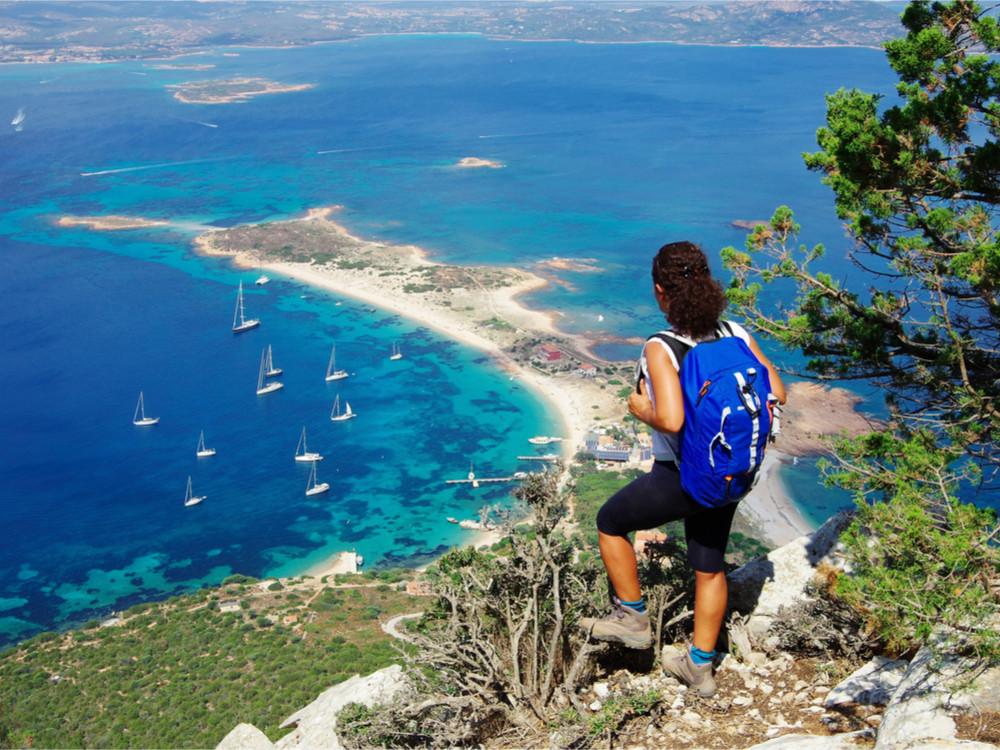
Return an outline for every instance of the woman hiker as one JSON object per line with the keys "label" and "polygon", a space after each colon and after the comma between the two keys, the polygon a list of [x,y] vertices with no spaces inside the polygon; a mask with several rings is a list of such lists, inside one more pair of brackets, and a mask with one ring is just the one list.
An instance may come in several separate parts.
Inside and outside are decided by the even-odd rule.
{"label": "woman hiker", "polygon": [[[685,422],[684,401],[675,355],[663,337],[650,337],[641,353],[639,387],[629,396],[628,407],[630,414],[653,428],[652,439],[654,462],[651,471],[622,488],[603,505],[597,516],[600,552],[614,593],[614,611],[604,619],[584,618],[580,624],[596,640],[615,641],[635,649],[651,646],[651,628],[639,582],[635,551],[628,534],[683,519],[689,559],[696,577],[693,639],[684,653],[664,660],[663,669],[707,698],[717,691],[712,671],[715,647],[727,606],[727,585],[724,570],[724,556],[737,501],[715,508],[698,503],[681,488],[679,434]],[[705,254],[692,242],[677,242],[664,245],[652,261],[653,294],[673,331],[698,344],[731,334],[744,340],[758,360],[767,369],[774,400],[783,404],[787,396],[778,372],[744,328],[731,322],[719,323],[727,302],[722,286],[711,276]]]}

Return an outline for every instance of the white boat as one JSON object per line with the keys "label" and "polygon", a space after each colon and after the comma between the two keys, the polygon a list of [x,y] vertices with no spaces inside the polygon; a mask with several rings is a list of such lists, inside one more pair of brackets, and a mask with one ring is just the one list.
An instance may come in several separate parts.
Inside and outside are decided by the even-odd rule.
{"label": "white boat", "polygon": [[260,323],[259,319],[246,319],[244,313],[242,281],[240,281],[236,308],[234,313],[233,332],[238,333],[257,327]]}
{"label": "white boat", "polygon": [[284,387],[280,381],[266,381],[266,368],[267,348],[262,351],[262,357],[259,372],[257,388],[256,392],[258,396],[277,391]]}
{"label": "white boat", "polygon": [[364,557],[360,554],[356,554],[356,567],[362,567],[364,564]]}
{"label": "white boat", "polygon": [[299,443],[296,450],[295,456],[295,460],[299,462],[315,462],[323,459],[322,455],[318,453],[308,451],[306,440],[306,428],[303,427]]}
{"label": "white boat", "polygon": [[192,489],[192,482],[190,474],[188,479],[184,504],[185,507],[196,505],[202,502],[207,496],[194,496]]}
{"label": "white boat", "polygon": [[334,402],[330,417],[331,421],[346,421],[356,416],[356,414],[352,412],[349,402],[345,401],[346,407],[345,411],[342,413],[340,409],[339,398],[339,393]]}
{"label": "white boat", "polygon": [[325,493],[329,490],[329,483],[318,483],[317,480],[316,462],[313,462],[309,477],[305,494],[308,496],[313,496]]}
{"label": "white boat", "polygon": [[140,426],[151,425],[155,424],[159,422],[159,417],[146,417],[144,410],[144,402],[143,393],[140,392],[138,401],[133,419],[133,423]]}
{"label": "white boat", "polygon": [[11,123],[14,127],[16,131],[20,132],[23,128],[23,124],[25,117],[23,108],[19,108],[16,115],[12,120]]}
{"label": "white boat", "polygon": [[536,436],[529,439],[528,442],[534,445],[546,445],[552,443],[552,438],[545,436]]}
{"label": "white boat", "polygon": [[390,360],[398,360],[402,358],[402,354],[399,347],[397,343],[394,342],[393,345],[392,353],[390,356]]}
{"label": "white boat", "polygon": [[270,280],[268,276],[263,272],[262,268],[262,264],[260,258],[258,258],[258,269],[259,275],[255,282],[256,285],[261,286],[268,284]]}
{"label": "white boat", "polygon": [[273,362],[272,349],[271,345],[267,345],[266,364],[265,376],[269,378],[272,377],[276,377],[282,374],[283,369],[274,367]]}
{"label": "white boat", "polygon": [[332,350],[325,379],[328,382],[346,378],[350,375],[344,370],[340,370],[336,369],[335,356],[335,345]]}
{"label": "white boat", "polygon": [[201,432],[196,453],[197,457],[208,457],[216,455],[216,449],[212,448],[206,448],[204,436],[204,432],[202,430]]}

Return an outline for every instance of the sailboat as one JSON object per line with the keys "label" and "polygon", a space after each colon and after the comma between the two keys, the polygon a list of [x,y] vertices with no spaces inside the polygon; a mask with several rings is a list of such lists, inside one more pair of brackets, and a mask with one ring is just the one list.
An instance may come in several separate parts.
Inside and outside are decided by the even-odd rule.
{"label": "sailboat", "polygon": [[313,462],[309,477],[305,494],[308,496],[313,496],[325,493],[329,490],[329,483],[317,483],[317,467],[316,462]]}
{"label": "sailboat", "polygon": [[133,423],[140,426],[151,425],[155,424],[159,422],[159,417],[146,417],[144,410],[144,402],[143,393],[140,391],[139,397],[133,419]]}
{"label": "sailboat", "polygon": [[282,374],[283,370],[280,368],[276,368],[273,364],[272,349],[271,345],[267,345],[266,364],[265,376],[269,378],[272,377],[276,377]]}
{"label": "sailboat", "polygon": [[331,421],[346,421],[356,416],[356,414],[352,412],[349,402],[345,402],[346,406],[345,411],[341,414],[338,394],[334,402],[330,417]]}
{"label": "sailboat", "polygon": [[315,462],[323,459],[322,455],[318,453],[308,451],[306,440],[306,428],[303,427],[299,443],[296,449],[295,460],[299,462]]}
{"label": "sailboat", "polygon": [[398,360],[402,358],[402,354],[398,345],[395,341],[393,344],[392,354],[390,356],[390,360]]}
{"label": "sailboat", "polygon": [[192,489],[192,482],[190,474],[187,483],[186,493],[184,502],[184,506],[187,507],[199,504],[207,497],[205,496],[194,496]]}
{"label": "sailboat", "polygon": [[344,370],[337,370],[335,362],[335,345],[332,350],[325,379],[328,382],[346,378],[348,377],[348,373]]}
{"label": "sailboat", "polygon": [[283,383],[276,381],[266,382],[266,370],[267,348],[262,351],[262,357],[259,372],[257,388],[256,392],[258,396],[273,392],[283,388]]}
{"label": "sailboat", "polygon": [[216,448],[206,448],[203,429],[200,436],[196,453],[197,457],[208,457],[216,455]]}
{"label": "sailboat", "polygon": [[242,281],[240,281],[236,308],[234,313],[233,332],[238,333],[246,331],[256,327],[260,324],[259,319],[246,319],[244,315]]}

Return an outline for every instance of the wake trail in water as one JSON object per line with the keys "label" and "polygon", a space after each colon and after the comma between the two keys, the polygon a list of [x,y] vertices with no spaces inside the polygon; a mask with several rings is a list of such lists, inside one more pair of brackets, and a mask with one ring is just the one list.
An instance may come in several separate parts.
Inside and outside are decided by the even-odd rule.
{"label": "wake trail in water", "polygon": [[191,160],[175,162],[169,162],[147,165],[83,172],[79,173],[81,177],[87,177],[158,169],[221,161],[221,159],[200,159],[196,160]]}
{"label": "wake trail in water", "polygon": [[365,147],[348,148],[338,149],[322,150],[315,152],[321,155],[323,154],[344,153],[350,152],[372,150],[393,148],[397,146],[390,144],[386,145],[382,145]]}
{"label": "wake trail in water", "polygon": [[542,131],[542,132],[513,133],[495,134],[486,134],[477,136],[480,139],[511,138],[522,137],[548,135],[555,135],[558,133]]}

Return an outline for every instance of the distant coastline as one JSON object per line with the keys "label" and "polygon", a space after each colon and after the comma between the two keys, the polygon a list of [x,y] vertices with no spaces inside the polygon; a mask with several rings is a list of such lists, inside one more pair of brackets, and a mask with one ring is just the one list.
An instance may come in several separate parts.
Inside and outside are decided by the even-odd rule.
{"label": "distant coastline", "polygon": [[[884,41],[901,35],[900,3],[841,0],[824,3],[796,1],[778,3],[712,2],[690,3],[652,2],[643,6],[641,15],[619,5],[589,1],[567,3],[557,6],[497,1],[468,3],[457,9],[445,4],[412,4],[389,2],[382,4],[297,2],[293,4],[279,0],[267,4],[219,5],[199,9],[192,19],[177,13],[172,4],[149,0],[142,19],[95,6],[40,22],[36,15],[19,7],[8,15],[17,23],[18,35],[7,37],[0,63],[96,62],[170,59],[224,47],[284,49],[358,40],[365,37],[415,35],[477,35],[502,42],[572,42],[582,44],[668,44],[693,46],[814,48],[855,47],[878,49]],[[144,33],[135,33],[140,22]]]}
{"label": "distant coastline", "polygon": [[[532,367],[526,341],[548,340],[579,359],[631,373],[632,363],[607,362],[592,353],[593,339],[558,331],[550,313],[528,309],[517,302],[518,295],[550,284],[544,277],[516,268],[450,266],[429,260],[426,252],[416,246],[390,246],[357,238],[330,218],[341,206],[312,208],[302,218],[207,231],[194,239],[194,249],[206,255],[228,258],[242,268],[262,268],[391,310],[466,344],[488,352],[500,366],[558,408],[565,426],[563,445],[571,452],[579,449],[589,428],[595,424],[611,425],[620,421],[627,410],[605,378],[546,374]],[[859,399],[848,391],[807,383],[792,383],[782,419],[782,433],[765,460],[765,480],[741,503],[740,514],[758,538],[778,547],[814,529],[784,490],[780,477],[781,466],[799,457],[820,455],[827,451],[826,437],[868,432],[874,426],[870,419],[856,411]],[[63,217],[57,222],[63,226],[83,225],[99,231],[167,223],[127,217],[108,217],[107,223],[92,217]],[[333,249],[329,257],[281,259],[278,249],[306,241]],[[548,271],[577,266],[582,262],[555,259],[546,266]],[[339,565],[340,553],[313,568],[324,569]],[[587,261],[586,270],[601,273],[595,261]]]}

